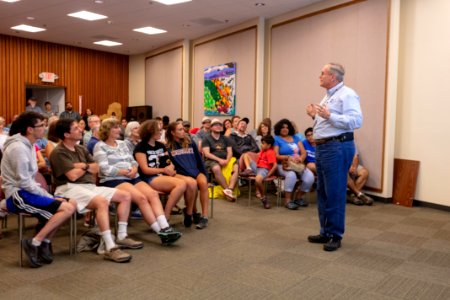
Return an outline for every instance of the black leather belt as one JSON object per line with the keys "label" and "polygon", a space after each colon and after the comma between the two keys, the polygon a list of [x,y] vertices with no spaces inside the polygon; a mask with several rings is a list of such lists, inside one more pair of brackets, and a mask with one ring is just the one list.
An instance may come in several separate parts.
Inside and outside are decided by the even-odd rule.
{"label": "black leather belt", "polygon": [[354,140],[354,136],[353,132],[347,132],[337,136],[324,138],[322,139],[316,139],[315,141],[316,145],[320,145],[331,141],[345,142]]}

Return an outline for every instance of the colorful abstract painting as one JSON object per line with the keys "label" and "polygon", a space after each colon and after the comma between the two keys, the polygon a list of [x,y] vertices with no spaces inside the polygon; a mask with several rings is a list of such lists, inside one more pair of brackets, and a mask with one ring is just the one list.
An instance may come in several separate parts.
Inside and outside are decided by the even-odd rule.
{"label": "colorful abstract painting", "polygon": [[236,72],[236,63],[233,62],[204,68],[204,114],[207,116],[235,115],[236,96],[235,92]]}

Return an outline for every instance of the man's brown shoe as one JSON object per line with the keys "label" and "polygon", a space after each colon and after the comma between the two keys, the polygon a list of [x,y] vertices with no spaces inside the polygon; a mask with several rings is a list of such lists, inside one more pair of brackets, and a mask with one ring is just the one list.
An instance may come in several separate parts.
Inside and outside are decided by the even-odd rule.
{"label": "man's brown shoe", "polygon": [[115,247],[110,250],[111,251],[106,251],[104,254],[104,259],[109,260],[116,262],[121,263],[129,262],[131,260],[132,256],[129,254],[123,251],[117,247]]}

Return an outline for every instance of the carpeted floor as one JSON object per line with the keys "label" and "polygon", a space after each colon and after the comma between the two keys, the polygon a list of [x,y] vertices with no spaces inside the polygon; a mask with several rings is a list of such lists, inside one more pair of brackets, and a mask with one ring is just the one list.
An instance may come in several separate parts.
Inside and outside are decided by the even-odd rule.
{"label": "carpeted floor", "polygon": [[[318,233],[317,209],[312,195],[309,207],[294,212],[281,207],[264,210],[254,197],[249,208],[245,191],[236,204],[221,200],[215,201],[214,218],[210,220],[210,225],[206,230],[186,229],[181,225],[182,216],[174,216],[171,221],[184,234],[177,244],[169,247],[161,246],[158,237],[149,231],[143,221],[133,221],[129,228],[129,235],[146,243],[144,249],[129,251],[133,256],[132,262],[125,264],[118,264],[104,260],[98,254],[85,252],[69,257],[68,246],[68,225],[61,230],[54,242],[55,262],[38,269],[18,268],[18,241],[16,216],[9,216],[8,228],[3,230],[4,236],[0,243],[0,299],[240,299],[450,299],[450,216],[449,212],[420,207],[408,208],[376,202],[374,207],[347,205],[347,226],[342,248],[332,253],[323,251],[320,245],[307,243],[306,236]],[[78,223],[78,237],[85,230],[80,219]],[[28,220],[28,236],[32,234],[33,220]],[[271,202],[276,203],[273,195]]]}

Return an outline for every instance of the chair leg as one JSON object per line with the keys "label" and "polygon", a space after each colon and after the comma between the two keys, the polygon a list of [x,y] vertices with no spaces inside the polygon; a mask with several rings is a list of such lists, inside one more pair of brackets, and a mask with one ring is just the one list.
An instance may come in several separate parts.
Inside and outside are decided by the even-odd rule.
{"label": "chair leg", "polygon": [[23,267],[23,254],[22,243],[23,237],[24,219],[24,215],[20,213],[18,215],[18,221],[19,239],[19,263],[20,267]]}
{"label": "chair leg", "polygon": [[210,216],[211,220],[213,218],[214,204],[214,185],[212,185],[211,188],[211,203],[210,208],[211,206],[210,212]]}
{"label": "chair leg", "polygon": [[251,204],[251,191],[252,181],[249,177],[248,181],[249,183],[249,189],[248,187],[249,191],[248,204],[249,207]]}

